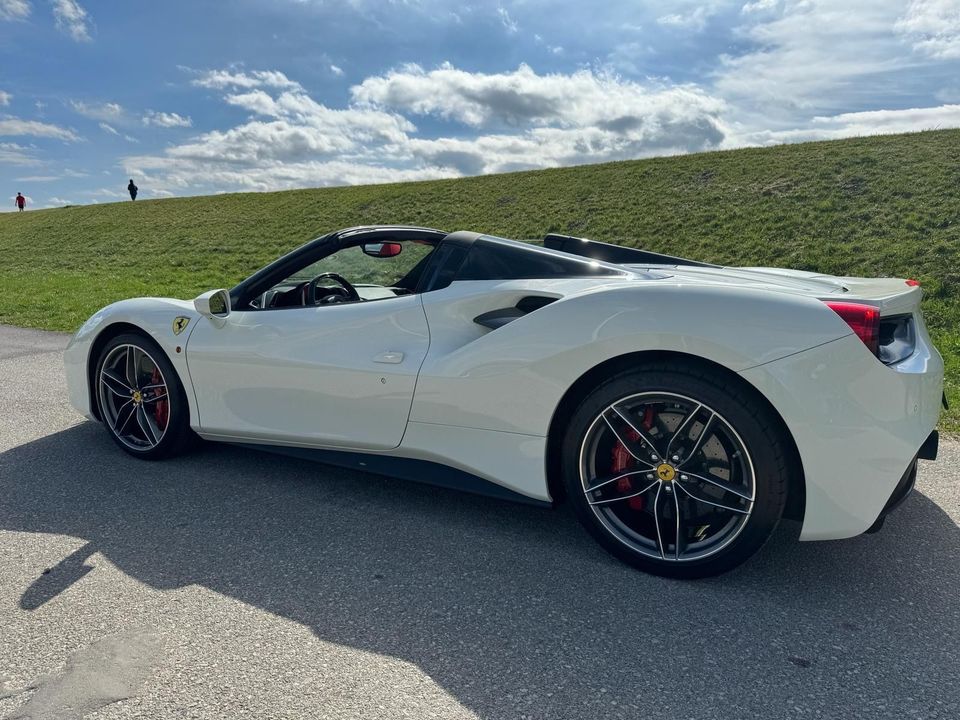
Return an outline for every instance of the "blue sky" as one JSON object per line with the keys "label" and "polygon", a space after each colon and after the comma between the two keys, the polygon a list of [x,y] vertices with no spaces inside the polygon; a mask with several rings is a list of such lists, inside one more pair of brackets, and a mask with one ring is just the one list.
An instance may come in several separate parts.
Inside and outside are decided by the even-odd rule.
{"label": "blue sky", "polygon": [[960,126],[960,0],[756,0],[687,2],[506,0],[489,2],[430,0],[267,0],[127,2],[100,0],[0,0],[0,197],[11,199],[20,190],[33,208],[123,200],[127,178],[134,178],[144,198],[447,177],[866,134]]}

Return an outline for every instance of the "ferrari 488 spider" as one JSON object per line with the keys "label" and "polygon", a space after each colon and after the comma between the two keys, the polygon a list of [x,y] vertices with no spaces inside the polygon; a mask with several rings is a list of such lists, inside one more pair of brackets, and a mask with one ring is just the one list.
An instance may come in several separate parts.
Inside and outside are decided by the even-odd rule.
{"label": "ferrari 488 spider", "polygon": [[533,244],[464,231],[448,233],[421,227],[356,227],[325,235],[280,258],[230,289],[207,292],[192,301],[146,298],[118,302],[96,313],[77,332],[64,357],[72,404],[101,424],[120,448],[141,459],[165,458],[186,450],[197,437],[272,449],[371,471],[537,503],[569,502],[585,528],[611,553],[648,572],[678,577],[706,576],[733,568],[758,550],[784,515],[802,521],[801,540],[846,538],[879,528],[885,515],[912,489],[918,458],[935,458],[944,364],[929,339],[919,310],[921,290],[912,280],[838,277],[780,269],[731,268],[555,234]]}

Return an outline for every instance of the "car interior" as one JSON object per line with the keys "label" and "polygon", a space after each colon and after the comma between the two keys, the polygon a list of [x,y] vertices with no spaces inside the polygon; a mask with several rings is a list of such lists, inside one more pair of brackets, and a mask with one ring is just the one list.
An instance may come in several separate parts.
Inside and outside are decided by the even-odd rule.
{"label": "car interior", "polygon": [[435,240],[418,239],[360,243],[344,248],[320,260],[307,264],[251,301],[251,307],[259,310],[295,307],[304,307],[385,299],[414,293],[431,256],[439,243]]}

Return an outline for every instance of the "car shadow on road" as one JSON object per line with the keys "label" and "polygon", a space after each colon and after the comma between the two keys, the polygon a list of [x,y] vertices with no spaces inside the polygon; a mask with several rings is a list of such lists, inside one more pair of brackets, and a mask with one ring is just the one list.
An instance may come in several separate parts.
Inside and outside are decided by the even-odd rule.
{"label": "car shadow on road", "polygon": [[[160,590],[197,584],[308,626],[324,640],[413,662],[464,706],[481,717],[578,717],[650,715],[747,716],[762,707],[780,717],[792,707],[827,709],[830,716],[890,716],[960,706],[954,649],[959,629],[955,576],[960,549],[960,530],[950,517],[926,497],[916,492],[877,535],[830,543],[796,543],[797,525],[785,525],[756,559],[724,577],[698,582],[668,581],[633,571],[609,557],[582,532],[569,513],[522,506],[231,447],[211,445],[190,456],[161,464],[136,461],[119,452],[94,423],[85,423],[0,454],[0,530],[64,534],[84,540],[84,546],[22,590],[21,607],[30,611],[66,591],[87,573],[83,560],[98,551],[129,576]],[[889,692],[891,685],[916,685],[913,695]]]}

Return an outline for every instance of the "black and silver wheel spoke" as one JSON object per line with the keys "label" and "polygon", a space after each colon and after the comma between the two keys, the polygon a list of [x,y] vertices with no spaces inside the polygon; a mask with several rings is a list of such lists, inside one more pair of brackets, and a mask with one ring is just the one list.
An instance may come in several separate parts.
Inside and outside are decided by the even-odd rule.
{"label": "black and silver wheel spoke", "polygon": [[662,483],[657,490],[653,506],[653,512],[656,529],[657,541],[657,546],[662,559],[668,559],[679,560],[682,541],[681,519],[679,503],[669,483]]}
{"label": "black and silver wheel spoke", "polygon": [[126,430],[130,422],[137,409],[137,405],[130,399],[117,411],[113,424],[114,432],[120,435]]}
{"label": "black and silver wheel spoke", "polygon": [[142,403],[150,403],[168,398],[166,385],[160,384],[151,384],[149,385],[144,385],[141,389],[143,396]]}
{"label": "black and silver wheel spoke", "polygon": [[601,478],[597,478],[590,481],[584,491],[588,495],[600,490],[616,482],[634,479],[632,478],[640,479],[649,473],[642,471],[636,471],[617,474],[611,477]]}
{"label": "black and silver wheel spoke", "polygon": [[674,559],[679,560],[685,544],[683,540],[682,523],[682,517],[678,495],[676,491],[670,493],[673,497],[676,516],[675,521],[675,552]]}
{"label": "black and silver wheel spoke", "polygon": [[[629,473],[599,482],[596,486],[585,490],[589,504],[597,506],[618,502],[641,496],[656,486],[660,482],[655,479],[651,481],[645,477],[646,473]],[[615,485],[613,491],[604,491],[602,497],[596,498],[595,493],[609,487],[612,483],[636,477],[638,484],[629,483],[627,489],[621,493],[620,488]]]}
{"label": "black and silver wheel spoke", "polygon": [[681,468],[689,462],[694,459],[697,453],[703,445],[705,439],[709,436],[711,427],[716,417],[716,413],[711,411],[708,419],[704,422],[700,431],[690,448],[684,450],[683,456],[678,459],[677,467]]}
{"label": "black and silver wheel spoke", "polygon": [[661,520],[662,510],[663,506],[660,495],[664,495],[662,485],[657,489],[653,505],[653,512],[656,534],[656,545],[662,559],[666,559],[666,546],[663,538],[666,530]]}
{"label": "black and silver wheel spoke", "polygon": [[133,388],[128,385],[125,376],[121,377],[115,370],[105,369],[101,372],[101,385],[115,395],[129,399],[133,393]]}
{"label": "black and silver wheel spoke", "polygon": [[102,419],[119,441],[128,448],[141,452],[153,449],[164,439],[169,422],[170,405],[162,405],[160,401],[170,402],[169,389],[160,367],[147,351],[132,344],[117,345],[107,354],[100,367],[98,387]]}
{"label": "black and silver wheel spoke", "polygon": [[723,491],[737,496],[745,500],[752,501],[753,499],[752,493],[725,480],[716,477],[712,477],[707,473],[702,474],[697,474],[687,471],[683,471],[680,475],[680,481],[686,485],[688,482],[698,482],[708,484],[718,488]]}
{"label": "black and silver wheel spoke", "polygon": [[695,501],[731,512],[747,515],[750,511],[749,504],[746,508],[733,502],[720,498],[707,497],[705,493],[694,486],[690,486],[685,483],[681,482],[676,484],[686,495]]}
{"label": "black and silver wheel spoke", "polygon": [[138,380],[137,350],[136,346],[128,345],[125,357],[125,370],[127,382],[132,388],[137,389],[139,386]]}
{"label": "black and silver wheel spoke", "polygon": [[[602,416],[608,427],[614,434],[618,440],[634,459],[652,469],[660,458],[652,441],[620,412],[614,407],[610,407]],[[635,441],[631,436],[631,432],[636,434],[639,439]]]}
{"label": "black and silver wheel spoke", "polygon": [[685,418],[681,421],[668,442],[664,454],[666,458],[670,458],[675,448],[675,443],[684,437],[684,433],[688,431],[694,419],[703,408],[702,404],[697,404],[693,410],[687,413]]}
{"label": "black and silver wheel spoke", "polygon": [[153,446],[159,442],[161,433],[159,429],[154,426],[152,420],[145,411],[144,406],[141,404],[137,406],[136,414],[138,423],[145,437]]}
{"label": "black and silver wheel spoke", "polygon": [[754,470],[747,448],[729,422],[703,402],[662,390],[625,397],[603,409],[589,427],[581,447],[581,474],[583,490],[588,506],[610,534],[640,554],[666,562],[681,562],[703,558],[724,549],[738,536],[752,513],[755,497]]}

